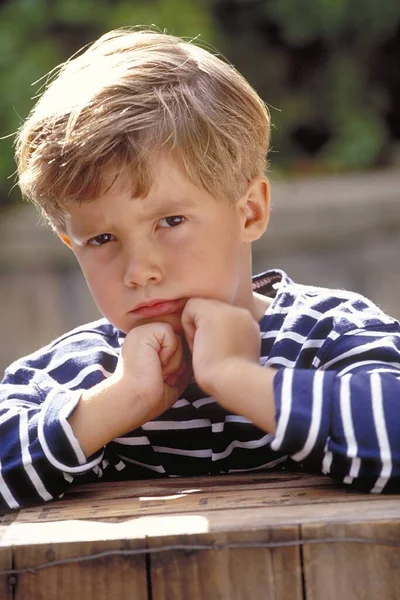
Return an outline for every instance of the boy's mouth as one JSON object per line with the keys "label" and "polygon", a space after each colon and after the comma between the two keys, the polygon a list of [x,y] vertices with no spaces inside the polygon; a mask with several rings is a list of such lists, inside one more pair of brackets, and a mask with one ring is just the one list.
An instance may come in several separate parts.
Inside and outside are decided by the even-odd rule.
{"label": "boy's mouth", "polygon": [[131,312],[136,315],[149,318],[152,317],[156,317],[176,312],[184,307],[186,300],[184,299],[179,299],[177,300],[154,300],[146,302],[140,304]]}

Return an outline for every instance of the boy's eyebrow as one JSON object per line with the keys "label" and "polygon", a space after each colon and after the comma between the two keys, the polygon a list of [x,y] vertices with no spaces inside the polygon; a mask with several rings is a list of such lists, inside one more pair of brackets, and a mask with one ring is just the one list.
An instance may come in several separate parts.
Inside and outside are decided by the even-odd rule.
{"label": "boy's eyebrow", "polygon": [[84,238],[89,237],[101,230],[101,231],[105,228],[94,224],[86,224],[81,222],[79,223],[74,223],[71,229],[72,237]]}
{"label": "boy's eyebrow", "polygon": [[169,198],[158,202],[150,200],[146,209],[146,214],[151,217],[157,215],[161,213],[176,213],[183,212],[198,205],[191,199],[179,199],[175,200]]}
{"label": "boy's eyebrow", "polygon": [[[147,197],[142,199],[132,198],[133,201],[146,202],[146,206],[143,214],[139,219],[153,219],[157,217],[181,214],[192,208],[198,206],[198,202],[191,198],[182,198],[176,199],[170,198],[155,200]],[[88,237],[98,231],[102,231],[112,227],[105,223],[93,222],[93,219],[88,220],[84,219],[74,223],[73,227],[73,231],[76,236],[83,237]]]}

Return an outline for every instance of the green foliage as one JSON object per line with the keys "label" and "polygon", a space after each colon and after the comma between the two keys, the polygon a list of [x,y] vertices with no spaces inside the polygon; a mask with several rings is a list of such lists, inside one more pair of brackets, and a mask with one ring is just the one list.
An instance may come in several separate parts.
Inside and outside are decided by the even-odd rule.
{"label": "green foliage", "polygon": [[[9,0],[0,4],[0,136],[9,136],[16,131],[31,108],[48,72],[61,62],[108,30],[123,26],[152,26],[188,38],[200,36],[200,43],[216,45],[253,84],[267,102],[280,110],[271,109],[274,126],[272,165],[286,172],[300,169],[299,165],[312,162],[314,170],[360,169],[377,165],[390,147],[390,135],[387,117],[390,103],[398,113],[399,102],[390,97],[388,85],[374,63],[382,48],[400,34],[400,3],[392,0],[302,0],[51,0]],[[12,192],[14,165],[11,136],[0,140],[0,205],[18,198],[18,190]],[[321,137],[311,153],[303,138]],[[400,69],[388,68],[391,79]],[[398,54],[389,60],[398,62]],[[400,74],[396,82],[400,88]],[[391,91],[396,88],[392,80]]]}
{"label": "green foliage", "polygon": [[[388,125],[389,114],[399,115],[400,71],[398,67],[400,44],[400,3],[392,0],[365,0],[357,3],[351,0],[235,0],[235,16],[231,18],[230,28],[235,30],[234,40],[226,31],[227,53],[268,103],[280,110],[271,109],[274,124],[272,164],[290,171],[305,172],[368,168],[382,163],[390,153],[390,136],[394,136]],[[384,54],[383,50],[390,41],[393,54]],[[225,0],[218,2],[226,8],[234,3]],[[385,60],[397,65],[397,69],[386,66]],[[224,10],[224,18],[229,17],[229,10]],[[397,85],[392,76],[397,72]],[[260,55],[263,59],[253,60]]]}
{"label": "green foliage", "polygon": [[365,0],[357,3],[353,0],[292,0],[263,0],[262,5],[267,19],[271,19],[281,25],[283,34],[288,43],[295,44],[306,42],[314,37],[321,36],[334,42],[342,35],[351,30],[362,32],[363,39],[370,40],[390,35],[396,28],[400,14],[400,8],[397,2],[390,0],[379,1],[373,0]]}

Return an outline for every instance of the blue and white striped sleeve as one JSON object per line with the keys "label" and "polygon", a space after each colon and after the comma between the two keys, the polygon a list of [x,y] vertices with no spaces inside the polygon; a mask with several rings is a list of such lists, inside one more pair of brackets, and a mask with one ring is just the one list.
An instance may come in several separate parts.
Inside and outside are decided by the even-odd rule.
{"label": "blue and white striped sleeve", "polygon": [[288,454],[293,460],[302,462],[362,491],[378,492],[400,492],[400,332],[398,322],[375,330],[361,329],[348,332],[332,343],[316,369],[280,368],[274,377],[277,427],[275,437],[271,444],[272,449]]}
{"label": "blue and white striped sleeve", "polygon": [[99,464],[102,459],[102,450],[87,460],[68,422],[68,418],[78,403],[80,396],[80,390],[73,391],[59,384],[45,372],[26,367],[7,371],[0,387],[0,509],[11,509],[30,504],[49,500],[62,496],[66,488],[74,479],[76,475],[82,475],[91,472],[92,477],[99,474]]}

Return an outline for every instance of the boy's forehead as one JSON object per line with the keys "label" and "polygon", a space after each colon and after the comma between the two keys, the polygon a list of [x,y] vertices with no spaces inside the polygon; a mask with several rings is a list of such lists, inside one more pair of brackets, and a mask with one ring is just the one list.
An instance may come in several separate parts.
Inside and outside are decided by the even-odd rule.
{"label": "boy's forehead", "polygon": [[148,162],[145,168],[148,182],[147,188],[143,194],[138,193],[138,179],[143,178],[143,172],[139,172],[134,166],[127,165],[122,168],[115,166],[109,168],[102,174],[103,184],[103,191],[101,196],[111,197],[122,192],[131,194],[131,199],[144,201],[149,199],[155,201],[165,199],[173,199],[182,196],[187,197],[190,192],[200,191],[189,179],[181,168],[177,165],[175,161],[166,157],[162,156]]}
{"label": "boy's forehead", "polygon": [[134,202],[138,217],[150,218],[167,213],[179,214],[204,203],[204,197],[209,195],[206,191],[198,188],[187,179],[180,169],[176,168],[173,163],[162,163],[156,171],[147,193],[141,196],[135,195],[135,183],[134,172],[129,166],[118,171],[114,169],[105,173],[104,186],[104,192],[97,198],[81,202],[70,203],[66,218],[67,224],[77,231],[82,232],[91,229],[94,224],[107,223],[111,222],[116,211],[120,210],[121,202]]}

